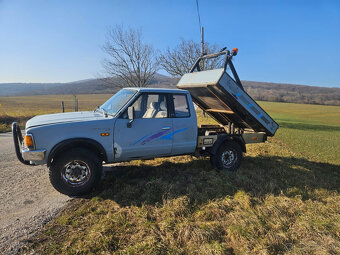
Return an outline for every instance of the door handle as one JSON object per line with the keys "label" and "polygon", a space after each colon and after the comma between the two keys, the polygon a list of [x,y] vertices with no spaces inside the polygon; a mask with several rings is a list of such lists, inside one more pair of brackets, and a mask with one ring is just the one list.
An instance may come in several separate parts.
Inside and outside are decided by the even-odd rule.
{"label": "door handle", "polygon": [[172,127],[163,127],[162,130],[168,130]]}

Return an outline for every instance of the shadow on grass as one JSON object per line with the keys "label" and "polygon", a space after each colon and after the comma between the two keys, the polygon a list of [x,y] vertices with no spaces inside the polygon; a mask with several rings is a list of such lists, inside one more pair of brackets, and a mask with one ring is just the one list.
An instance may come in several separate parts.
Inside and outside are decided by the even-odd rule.
{"label": "shadow on grass", "polygon": [[186,195],[192,203],[199,204],[205,203],[210,200],[221,198],[227,195],[233,196],[238,190],[243,190],[253,197],[262,198],[270,194],[278,195],[283,194],[289,197],[300,196],[304,199],[317,199],[320,189],[340,191],[340,170],[338,165],[313,162],[301,158],[265,157],[245,157],[242,165],[237,173],[219,172],[211,169],[209,160],[198,159],[183,163],[164,162],[156,167],[145,164],[138,166],[119,166],[112,169],[105,167],[106,177],[96,195],[100,198],[113,200],[122,206],[149,204],[154,205],[160,203],[165,199],[170,199]]}

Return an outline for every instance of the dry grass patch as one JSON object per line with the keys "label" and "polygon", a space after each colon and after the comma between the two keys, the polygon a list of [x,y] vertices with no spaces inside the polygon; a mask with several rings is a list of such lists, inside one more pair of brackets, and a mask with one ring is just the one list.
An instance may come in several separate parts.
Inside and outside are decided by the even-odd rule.
{"label": "dry grass patch", "polygon": [[27,120],[33,117],[34,116],[16,116],[0,115],[0,133],[3,132],[8,132],[11,130],[11,126],[13,122],[18,122],[20,127],[23,129]]}
{"label": "dry grass patch", "polygon": [[[24,127],[26,121],[31,118],[37,115],[55,113],[60,113],[62,110],[61,106],[61,102],[64,101],[65,109],[66,112],[74,111],[74,97],[71,95],[41,95],[37,96],[29,96],[7,97],[0,97],[0,132],[7,132],[11,130],[11,125],[13,121],[17,121],[21,127]],[[77,95],[79,103],[79,110],[82,111],[89,110],[93,110],[97,106],[102,105],[106,100],[113,95],[107,94],[95,94],[93,95]]]}

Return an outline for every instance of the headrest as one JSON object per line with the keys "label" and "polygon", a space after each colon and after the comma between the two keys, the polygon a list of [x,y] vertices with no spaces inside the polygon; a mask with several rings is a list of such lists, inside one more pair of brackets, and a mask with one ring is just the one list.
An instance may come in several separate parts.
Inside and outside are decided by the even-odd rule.
{"label": "headrest", "polygon": [[158,103],[156,102],[151,102],[149,107],[152,109],[157,109]]}
{"label": "headrest", "polygon": [[159,107],[161,111],[166,111],[166,105],[165,101],[163,101],[161,102]]}

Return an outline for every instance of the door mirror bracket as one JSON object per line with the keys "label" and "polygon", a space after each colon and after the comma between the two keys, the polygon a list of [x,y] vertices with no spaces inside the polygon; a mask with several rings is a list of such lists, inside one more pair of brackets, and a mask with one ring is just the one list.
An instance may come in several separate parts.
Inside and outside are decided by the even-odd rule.
{"label": "door mirror bracket", "polygon": [[131,106],[129,107],[128,108],[128,116],[129,122],[127,124],[127,128],[131,128],[132,126],[132,122],[134,121],[135,113],[134,108],[135,107]]}

